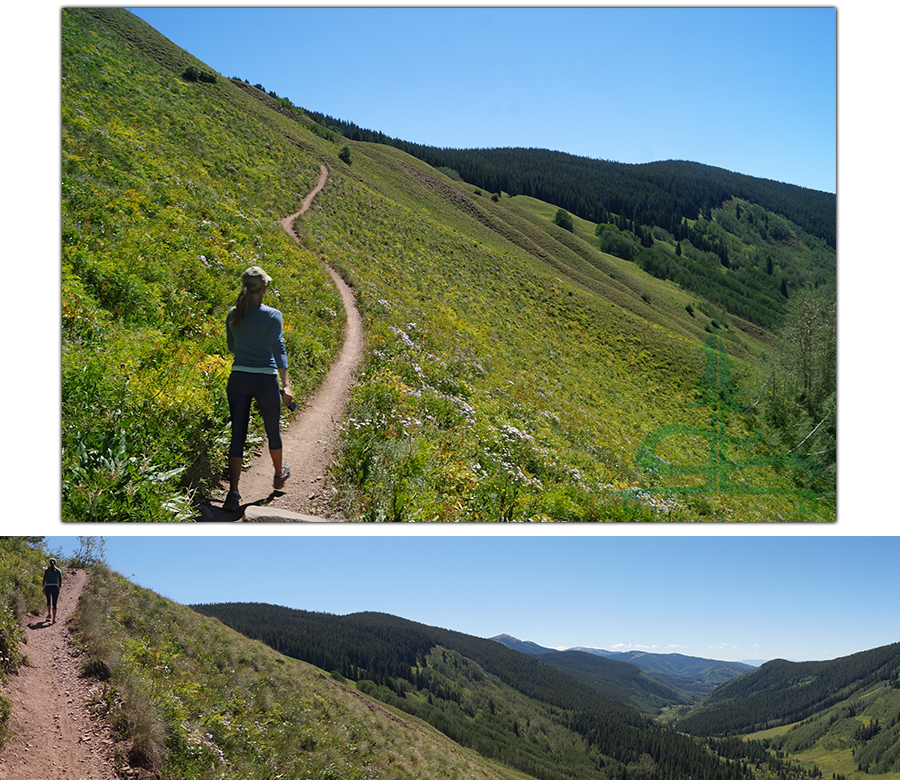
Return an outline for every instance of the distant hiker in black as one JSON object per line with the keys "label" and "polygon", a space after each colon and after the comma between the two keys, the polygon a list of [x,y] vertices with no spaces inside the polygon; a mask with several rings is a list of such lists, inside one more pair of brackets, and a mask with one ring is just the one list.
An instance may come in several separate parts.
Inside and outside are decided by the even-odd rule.
{"label": "distant hiker in black", "polygon": [[57,604],[62,582],[62,574],[61,570],[57,568],[55,559],[50,559],[50,565],[45,571],[43,577],[43,591],[46,597],[48,613],[47,614],[47,620],[51,620],[51,606],[52,608],[52,623],[56,623],[57,609]]}

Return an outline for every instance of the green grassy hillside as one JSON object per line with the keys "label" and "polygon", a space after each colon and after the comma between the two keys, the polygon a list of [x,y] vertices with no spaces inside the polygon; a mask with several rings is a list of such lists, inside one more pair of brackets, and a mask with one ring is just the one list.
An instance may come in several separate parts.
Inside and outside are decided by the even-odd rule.
{"label": "green grassy hillside", "polygon": [[118,9],[65,9],[62,13],[62,368],[63,518],[67,520],[167,520],[191,518],[191,496],[216,488],[224,459],[223,440],[229,427],[224,385],[230,360],[225,341],[224,316],[237,295],[241,270],[252,264],[263,264],[273,278],[274,298],[285,313],[294,387],[308,394],[324,375],[339,346],[344,318],[340,298],[317,259],[295,245],[277,221],[294,210],[314,183],[321,160],[331,162],[328,144],[300,125],[266,109],[228,81],[190,82],[181,74],[196,61],[132,15]]}
{"label": "green grassy hillside", "polygon": [[146,763],[164,778],[213,778],[248,780],[255,778],[369,780],[376,778],[431,780],[435,778],[492,778],[496,780],[522,780],[526,776],[462,748],[419,719],[381,702],[305,663],[281,655],[258,642],[247,640],[224,626],[139,587],[105,569],[93,571],[89,591],[78,613],[85,668],[111,667],[112,677],[95,703],[96,714],[111,720],[120,738],[129,744],[132,761]]}
{"label": "green grassy hillside", "polygon": [[[574,234],[556,226],[533,200],[489,196],[390,146],[347,141],[250,87],[219,76],[131,15],[119,9],[67,9],[62,12],[63,224],[62,286],[63,516],[66,520],[189,520],[195,503],[217,490],[228,427],[224,388],[229,362],[222,323],[244,266],[261,263],[274,278],[276,304],[284,311],[293,388],[301,396],[315,388],[338,348],[344,314],[319,260],[335,265],[354,286],[367,334],[366,361],[352,399],[334,472],[341,509],[350,517],[367,520],[449,521],[634,520],[698,521],[834,520],[834,498],[801,490],[795,478],[803,465],[756,437],[757,424],[735,389],[753,385],[772,344],[767,333],[599,248],[591,224],[578,220]],[[331,170],[330,182],[298,225],[304,246],[296,247],[277,222],[296,209],[323,161]]]}
{"label": "green grassy hillside", "polygon": [[[352,278],[362,302],[371,354],[345,428],[345,451],[337,469],[349,500],[371,519],[524,519],[825,519],[830,513],[793,496],[789,472],[767,467],[766,458],[774,454],[754,438],[753,420],[723,398],[740,376],[753,373],[764,346],[757,328],[703,315],[704,306],[670,283],[652,278],[625,261],[604,254],[566,230],[525,218],[522,211],[448,179],[390,147],[354,144],[354,165],[334,176],[313,214],[300,225],[309,244]],[[645,466],[640,455],[658,443],[662,449]]]}

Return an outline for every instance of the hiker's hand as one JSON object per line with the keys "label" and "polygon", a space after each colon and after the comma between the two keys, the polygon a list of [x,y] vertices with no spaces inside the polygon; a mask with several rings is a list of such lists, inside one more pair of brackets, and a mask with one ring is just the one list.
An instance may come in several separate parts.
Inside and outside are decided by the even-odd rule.
{"label": "hiker's hand", "polygon": [[291,404],[293,400],[293,396],[289,387],[282,390],[282,401],[283,405],[287,407]]}

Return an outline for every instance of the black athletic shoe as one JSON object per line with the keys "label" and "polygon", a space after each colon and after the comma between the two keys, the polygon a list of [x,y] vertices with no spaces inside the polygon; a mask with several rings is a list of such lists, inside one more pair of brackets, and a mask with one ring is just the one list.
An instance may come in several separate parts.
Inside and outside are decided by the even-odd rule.
{"label": "black athletic shoe", "polygon": [[229,491],[223,504],[223,508],[225,511],[232,512],[237,511],[241,497],[239,492],[235,490]]}

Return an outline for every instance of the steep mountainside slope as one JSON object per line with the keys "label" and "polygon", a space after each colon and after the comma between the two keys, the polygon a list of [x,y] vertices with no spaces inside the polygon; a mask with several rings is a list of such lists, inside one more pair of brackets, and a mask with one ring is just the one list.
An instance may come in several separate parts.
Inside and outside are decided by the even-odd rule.
{"label": "steep mountainside slope", "polygon": [[290,239],[277,220],[295,210],[313,185],[330,146],[299,124],[263,107],[227,80],[189,81],[183,75],[200,63],[122,8],[62,10],[62,503],[64,520],[184,520],[193,517],[191,502],[218,490],[229,427],[225,385],[231,361],[225,341],[224,316],[237,295],[241,271],[249,265],[262,264],[274,279],[269,295],[284,312],[293,388],[299,400],[316,388],[340,346],[344,317],[339,295],[318,260]]}
{"label": "steep mountainside slope", "polygon": [[768,662],[752,672],[724,683],[698,707],[679,720],[678,727],[684,731],[697,734],[724,734],[745,733],[802,720],[848,698],[853,694],[876,683],[900,680],[900,642],[828,661],[792,662],[778,659]]}
{"label": "steep mountainside slope", "polygon": [[608,695],[618,700],[628,702],[646,712],[657,714],[665,707],[690,703],[692,697],[670,684],[660,680],[631,664],[575,650],[539,655],[541,660]]}
{"label": "steep mountainside slope", "polygon": [[654,723],[635,708],[612,699],[537,659],[508,649],[496,642],[379,613],[361,613],[343,616],[310,612],[265,604],[231,603],[195,605],[195,609],[295,657],[305,659],[340,677],[355,680],[358,688],[401,710],[426,720],[461,744],[545,780],[637,776],[672,778],[731,776],[750,777],[747,765],[722,763],[700,743]]}
{"label": "steep mountainside slope", "polygon": [[182,606],[169,601],[101,567],[94,574],[78,618],[86,668],[111,670],[107,693],[96,708],[133,744],[133,752],[162,777],[197,778],[214,776],[230,780],[267,777],[301,780],[316,777],[347,780],[460,778],[483,777],[498,780],[523,780],[524,775],[463,749],[419,719],[372,699],[361,691],[308,664],[284,656]]}

